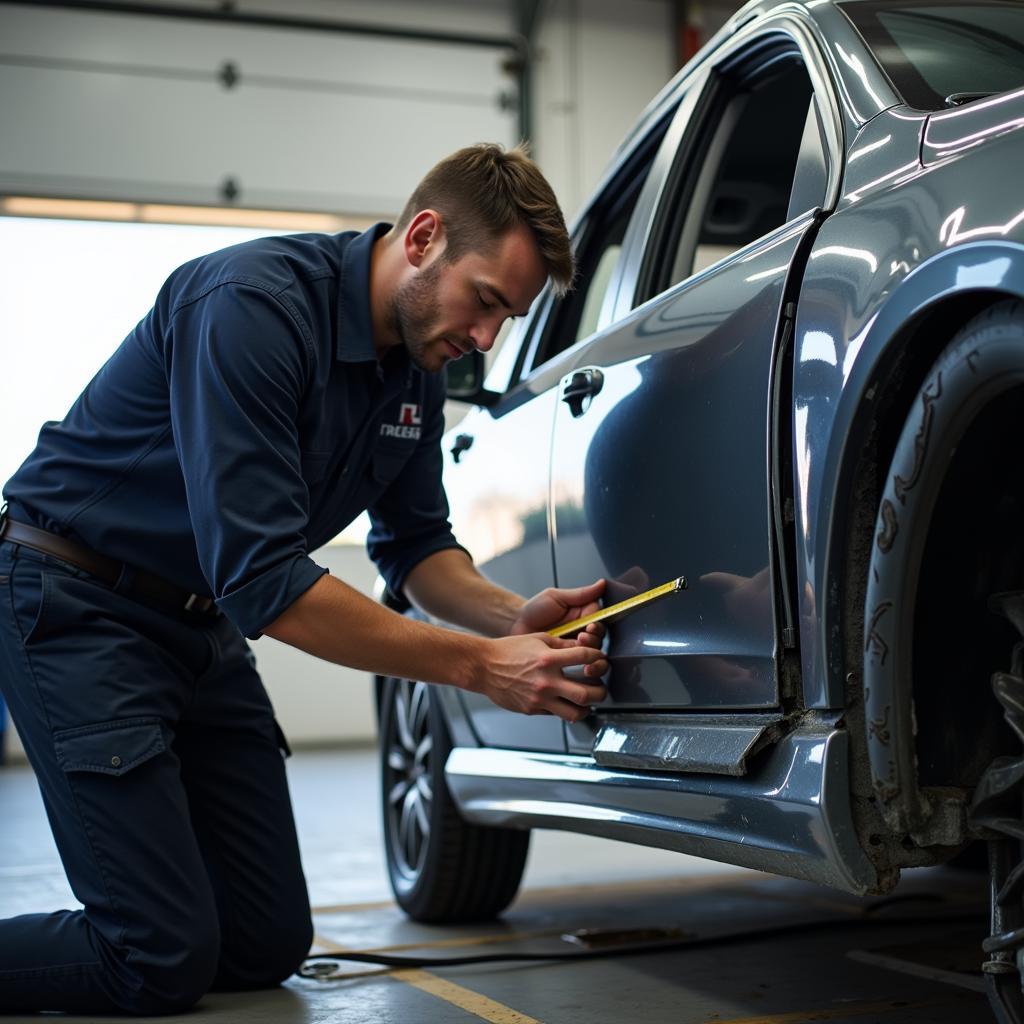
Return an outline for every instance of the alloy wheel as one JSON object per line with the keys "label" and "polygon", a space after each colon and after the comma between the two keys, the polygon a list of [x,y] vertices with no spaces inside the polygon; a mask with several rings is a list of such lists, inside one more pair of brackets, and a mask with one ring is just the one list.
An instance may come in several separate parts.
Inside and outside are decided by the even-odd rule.
{"label": "alloy wheel", "polygon": [[389,731],[386,737],[386,766],[384,774],[384,785],[386,796],[386,826],[390,835],[395,867],[406,883],[413,884],[422,872],[430,841],[433,803],[434,797],[431,780],[433,741],[429,721],[429,690],[427,684],[402,680],[393,689]]}

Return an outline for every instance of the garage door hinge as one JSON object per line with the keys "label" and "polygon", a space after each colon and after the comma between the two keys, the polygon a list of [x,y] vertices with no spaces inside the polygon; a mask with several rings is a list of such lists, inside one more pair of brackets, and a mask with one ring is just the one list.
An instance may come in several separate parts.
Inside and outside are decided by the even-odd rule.
{"label": "garage door hinge", "polygon": [[223,87],[229,90],[237,85],[241,77],[240,72],[236,64],[226,60],[221,66],[217,75],[218,80]]}

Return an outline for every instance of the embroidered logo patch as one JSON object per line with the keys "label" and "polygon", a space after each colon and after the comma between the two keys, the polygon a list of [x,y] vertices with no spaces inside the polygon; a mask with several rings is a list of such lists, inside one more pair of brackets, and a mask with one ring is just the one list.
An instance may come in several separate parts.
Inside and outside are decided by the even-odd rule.
{"label": "embroidered logo patch", "polygon": [[385,437],[408,439],[418,440],[421,435],[422,412],[421,406],[411,403],[402,403],[399,408],[398,423],[381,423],[380,428],[380,436]]}
{"label": "embroidered logo patch", "polygon": [[403,403],[400,408],[399,419],[399,424],[404,425],[421,425],[421,413],[419,405],[408,403]]}

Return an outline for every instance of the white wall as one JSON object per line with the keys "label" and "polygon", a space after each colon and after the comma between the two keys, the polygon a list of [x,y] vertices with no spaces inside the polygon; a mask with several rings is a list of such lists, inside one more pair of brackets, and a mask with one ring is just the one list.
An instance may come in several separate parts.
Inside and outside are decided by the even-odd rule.
{"label": "white wall", "polygon": [[[301,744],[365,740],[375,735],[375,722],[371,675],[328,663],[265,637],[253,643],[258,667],[276,711],[279,722],[290,742]],[[351,545],[337,545],[323,548],[312,556],[315,561],[329,569],[332,574],[370,597],[377,573],[362,547]],[[337,629],[344,630],[346,623],[340,622]]]}
{"label": "white wall", "polygon": [[536,41],[536,126],[535,155],[558,194],[567,216],[573,217],[598,183],[614,152],[641,111],[677,70],[673,4],[664,0],[549,0],[543,6]]}
{"label": "white wall", "polygon": [[[23,62],[0,61],[0,192],[214,203],[220,183],[229,173],[241,181],[243,205],[264,205],[386,215],[396,212],[418,176],[436,159],[457,146],[486,139],[515,142],[515,114],[498,106],[498,93],[513,87],[495,51],[208,25],[50,9],[0,6],[0,32],[4,53]],[[538,16],[533,150],[570,219],[587,198],[637,114],[676,70],[672,0],[545,0]],[[297,743],[368,738],[374,733],[369,677],[327,665],[266,639],[254,646],[261,670],[286,734]],[[296,0],[243,0],[238,10],[508,35],[513,30],[512,5],[504,0]],[[376,574],[360,548],[335,547],[318,554],[338,577],[368,592]],[[244,77],[233,91],[217,86],[213,74],[224,60],[234,60]],[[316,87],[270,81],[274,76],[307,79]],[[246,83],[245,75],[263,75],[263,84]],[[193,77],[179,80],[171,73],[190,72]]]}

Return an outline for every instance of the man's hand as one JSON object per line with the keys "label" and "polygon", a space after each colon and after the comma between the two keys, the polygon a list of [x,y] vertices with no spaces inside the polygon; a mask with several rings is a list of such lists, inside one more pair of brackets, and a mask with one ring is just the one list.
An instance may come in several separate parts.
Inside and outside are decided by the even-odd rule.
{"label": "man's hand", "polygon": [[[536,595],[522,606],[509,632],[514,636],[547,630],[598,611],[600,606],[598,600],[605,589],[605,581],[601,579],[588,586],[570,589],[549,588]],[[591,623],[575,637],[574,644],[599,650],[605,635],[605,626],[601,623]],[[584,673],[587,677],[598,678],[608,671],[607,659],[602,658],[586,666]]]}
{"label": "man's hand", "polygon": [[607,663],[600,651],[567,639],[553,638],[541,632],[486,641],[488,650],[479,678],[470,688],[505,709],[531,715],[540,714],[553,714],[569,722],[578,722],[589,714],[590,706],[604,700],[607,695],[604,687],[597,684],[570,680],[562,674],[564,669],[585,664],[587,674],[594,667]]}

